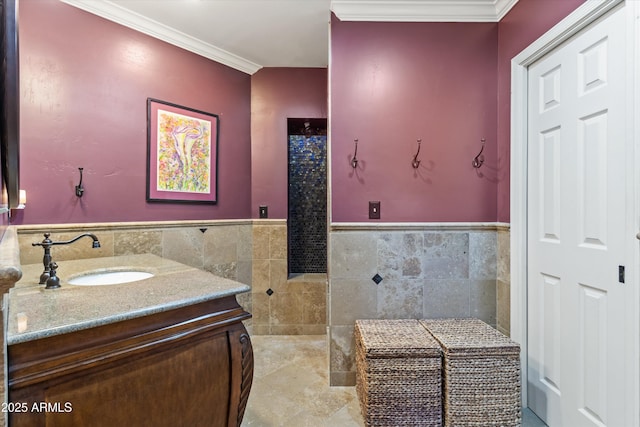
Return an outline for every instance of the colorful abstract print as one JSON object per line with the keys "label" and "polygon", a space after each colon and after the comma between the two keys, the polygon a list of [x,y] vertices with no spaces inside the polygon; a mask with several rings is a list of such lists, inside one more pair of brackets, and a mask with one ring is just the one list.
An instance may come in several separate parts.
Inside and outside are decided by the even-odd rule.
{"label": "colorful abstract print", "polygon": [[162,110],[158,110],[157,167],[157,191],[185,192],[207,194],[211,193],[211,122],[209,121]]}

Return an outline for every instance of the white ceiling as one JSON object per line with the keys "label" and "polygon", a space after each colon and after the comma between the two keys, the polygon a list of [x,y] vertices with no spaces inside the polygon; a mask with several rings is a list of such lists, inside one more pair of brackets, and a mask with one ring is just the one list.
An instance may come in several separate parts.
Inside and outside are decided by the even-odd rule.
{"label": "white ceiling", "polygon": [[464,22],[498,22],[518,0],[59,0],[71,5],[191,51],[249,74],[253,74],[262,67],[326,67],[328,60],[329,23],[331,10],[343,21]]}

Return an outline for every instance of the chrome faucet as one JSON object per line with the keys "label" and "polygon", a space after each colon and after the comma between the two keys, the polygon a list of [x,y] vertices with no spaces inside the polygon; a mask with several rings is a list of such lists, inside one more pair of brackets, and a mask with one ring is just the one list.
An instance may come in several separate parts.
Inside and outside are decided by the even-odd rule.
{"label": "chrome faucet", "polygon": [[[73,243],[83,237],[89,237],[93,240],[92,244],[92,248],[100,248],[100,243],[97,237],[91,233],[85,233],[67,241],[54,242],[50,238],[50,233],[44,233],[44,240],[41,242],[32,243],[32,246],[42,246],[44,250],[43,262],[44,270],[39,279],[39,284],[47,284],[46,288],[49,289],[59,287],[59,280],[54,272],[57,267],[57,263],[53,268],[53,275],[52,272],[52,263],[53,265],[51,254],[51,247],[55,245],[65,245]],[[48,283],[53,277],[52,284]]]}

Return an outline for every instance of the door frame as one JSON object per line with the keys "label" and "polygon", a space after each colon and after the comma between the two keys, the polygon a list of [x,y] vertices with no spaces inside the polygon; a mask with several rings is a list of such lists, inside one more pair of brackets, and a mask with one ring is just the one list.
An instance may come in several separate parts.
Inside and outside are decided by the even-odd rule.
{"label": "door frame", "polygon": [[[511,127],[510,142],[511,160],[510,183],[510,210],[511,222],[510,245],[510,259],[511,283],[510,288],[511,338],[521,345],[521,375],[522,405],[527,406],[528,359],[527,334],[528,315],[527,310],[527,211],[528,139],[527,134],[528,106],[528,67],[542,57],[626,0],[603,0],[599,1],[586,1],[573,12],[511,60]],[[628,44],[626,55],[628,59],[629,89],[633,93],[626,108],[628,128],[627,135],[634,143],[633,155],[628,156],[627,196],[632,208],[627,213],[627,224],[640,232],[640,194],[633,191],[633,187],[640,179],[640,149],[640,45],[640,1],[627,1],[625,5]],[[634,309],[628,324],[640,331],[640,279],[640,241],[636,240],[626,249],[635,263],[627,266],[628,286],[634,286],[635,291],[630,303]],[[637,361],[640,356],[640,334],[634,334],[634,342],[630,344],[634,354],[630,355]],[[640,412],[638,408],[629,408],[629,419],[635,420],[635,425],[640,425]],[[629,374],[636,378],[640,376],[640,363],[636,363]],[[635,384],[633,392],[633,401],[638,402],[640,398],[639,385]]]}

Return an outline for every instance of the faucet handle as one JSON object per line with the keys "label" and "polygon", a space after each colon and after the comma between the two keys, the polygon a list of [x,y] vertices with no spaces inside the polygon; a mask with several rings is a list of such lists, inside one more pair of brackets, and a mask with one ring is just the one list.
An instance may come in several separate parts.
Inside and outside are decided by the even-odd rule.
{"label": "faucet handle", "polygon": [[60,280],[58,276],[57,278],[57,271],[56,271],[58,267],[57,263],[53,262],[52,261],[49,265],[50,269],[50,275],[48,279],[46,280],[46,284],[45,289],[53,289],[60,288]]}
{"label": "faucet handle", "polygon": [[41,246],[46,245],[52,243],[52,241],[50,238],[50,236],[51,234],[47,232],[48,233],[44,233],[44,240],[41,241],[43,242],[38,242],[32,243],[32,246]]}

